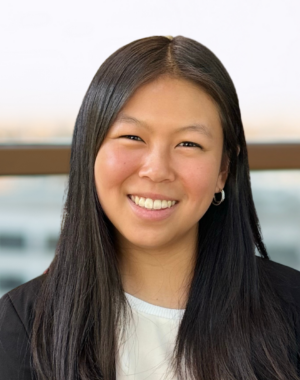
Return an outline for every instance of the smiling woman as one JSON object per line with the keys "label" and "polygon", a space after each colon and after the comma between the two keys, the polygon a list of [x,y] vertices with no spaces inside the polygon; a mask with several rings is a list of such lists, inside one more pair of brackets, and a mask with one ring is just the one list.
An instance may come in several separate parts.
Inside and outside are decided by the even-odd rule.
{"label": "smiling woman", "polygon": [[[233,84],[225,68],[212,52],[196,41],[179,36],[174,38],[152,37],[135,41],[119,49],[102,64],[89,87],[78,115],[73,136],[68,192],[60,237],[55,257],[47,273],[5,295],[1,301],[0,318],[0,369],[7,379],[21,377],[31,379],[33,375],[39,380],[112,379],[234,380],[300,380],[300,272],[270,261],[262,240],[250,185],[247,152],[237,95]],[[255,256],[256,248],[260,257]]]}

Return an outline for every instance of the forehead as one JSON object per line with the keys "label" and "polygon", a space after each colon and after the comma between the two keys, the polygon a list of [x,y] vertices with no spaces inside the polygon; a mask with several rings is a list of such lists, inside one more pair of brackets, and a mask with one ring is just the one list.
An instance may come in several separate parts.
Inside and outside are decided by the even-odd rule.
{"label": "forehead", "polygon": [[199,86],[192,82],[182,79],[175,78],[167,76],[162,76],[151,82],[143,85],[136,90],[123,107],[117,116],[114,125],[125,124],[129,124],[138,126],[159,127],[164,127],[176,131],[183,127],[192,126],[191,128],[185,128],[185,130],[197,130],[201,129],[213,135],[217,131],[222,131],[218,108],[213,99]]}

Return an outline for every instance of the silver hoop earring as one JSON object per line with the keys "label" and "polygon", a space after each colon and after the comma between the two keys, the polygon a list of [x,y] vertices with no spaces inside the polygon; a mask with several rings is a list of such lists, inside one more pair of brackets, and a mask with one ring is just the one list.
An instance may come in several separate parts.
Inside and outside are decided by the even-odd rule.
{"label": "silver hoop earring", "polygon": [[216,194],[215,194],[213,199],[212,204],[216,206],[220,205],[225,199],[225,193],[223,189],[221,192],[221,199],[218,201],[216,198]]}

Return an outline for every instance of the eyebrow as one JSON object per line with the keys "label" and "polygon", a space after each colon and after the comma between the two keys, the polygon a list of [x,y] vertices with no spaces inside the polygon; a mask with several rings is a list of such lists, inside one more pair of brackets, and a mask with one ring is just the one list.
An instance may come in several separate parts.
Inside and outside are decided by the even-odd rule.
{"label": "eyebrow", "polygon": [[[195,123],[196,124],[180,127],[175,130],[175,134],[176,133],[184,131],[195,131],[203,135],[203,134],[209,137],[210,138],[212,138],[212,134],[209,128],[203,124]],[[125,122],[135,124],[143,127],[147,129],[152,129],[150,128],[149,128],[148,124],[135,118],[135,117],[130,116],[123,113],[120,113],[118,117],[116,118],[116,122]]]}

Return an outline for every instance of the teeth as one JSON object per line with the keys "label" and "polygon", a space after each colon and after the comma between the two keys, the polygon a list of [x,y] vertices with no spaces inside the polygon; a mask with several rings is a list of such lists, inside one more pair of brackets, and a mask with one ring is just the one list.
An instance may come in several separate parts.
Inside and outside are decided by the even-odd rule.
{"label": "teeth", "polygon": [[163,199],[161,206],[163,208],[167,208],[168,206],[168,201],[164,200]]}
{"label": "teeth", "polygon": [[145,200],[144,207],[148,209],[152,209],[153,207],[153,200],[149,198],[148,198]]}
{"label": "teeth", "polygon": [[161,209],[162,207],[162,201],[158,200],[155,200],[153,204],[153,209]]}
{"label": "teeth", "polygon": [[[138,205],[142,207],[145,207],[145,198],[141,197],[138,202]],[[136,201],[137,199],[139,197],[136,197]]]}
{"label": "teeth", "polygon": [[150,210],[152,209],[156,210],[168,208],[173,207],[171,206],[175,205],[176,201],[158,200],[153,200],[149,198],[142,198],[144,197],[139,198],[138,196],[131,195],[130,197],[133,202],[135,202],[135,204],[141,207],[146,208]]}

